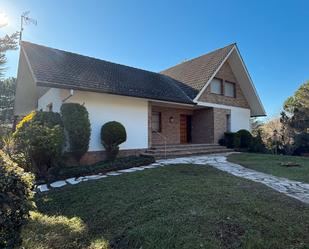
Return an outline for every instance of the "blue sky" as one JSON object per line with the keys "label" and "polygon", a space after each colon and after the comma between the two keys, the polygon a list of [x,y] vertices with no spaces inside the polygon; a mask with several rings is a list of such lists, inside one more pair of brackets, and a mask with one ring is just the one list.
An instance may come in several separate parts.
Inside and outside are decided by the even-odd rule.
{"label": "blue sky", "polygon": [[[0,29],[0,36],[19,29],[20,15],[23,11],[30,10],[32,17],[38,20],[38,26],[25,26],[24,40],[136,67],[154,71],[159,71],[174,65],[186,59],[193,58],[200,55],[236,41],[267,112],[270,117],[278,115],[286,98],[294,93],[301,84],[309,79],[309,1],[304,0],[284,1],[275,0],[261,1],[230,0],[212,1],[180,1],[158,0],[154,1],[140,0],[86,0],[29,0],[25,1],[15,0],[1,0],[0,10],[7,13],[9,20],[9,26]],[[18,52],[9,52],[9,61],[6,76],[16,76],[18,60]]]}

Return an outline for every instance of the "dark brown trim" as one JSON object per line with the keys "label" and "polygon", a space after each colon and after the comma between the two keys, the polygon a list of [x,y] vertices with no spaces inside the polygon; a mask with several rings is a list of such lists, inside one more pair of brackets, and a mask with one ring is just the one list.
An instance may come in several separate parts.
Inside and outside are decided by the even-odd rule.
{"label": "dark brown trim", "polygon": [[[152,114],[151,121],[152,122],[153,122],[153,113],[158,113],[159,115],[159,130],[158,131],[154,131],[153,128],[152,126],[152,133],[153,131],[153,133],[157,132],[161,133],[162,131],[162,113],[158,111],[152,111],[151,116]],[[152,125],[151,123],[151,127]]]}

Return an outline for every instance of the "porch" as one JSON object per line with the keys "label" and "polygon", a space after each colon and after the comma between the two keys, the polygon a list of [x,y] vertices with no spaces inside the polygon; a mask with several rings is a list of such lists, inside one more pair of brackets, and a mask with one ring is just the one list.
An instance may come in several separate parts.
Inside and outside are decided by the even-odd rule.
{"label": "porch", "polygon": [[165,144],[169,145],[194,144],[217,144],[218,141],[229,128],[230,124],[230,110],[210,107],[189,106],[154,102],[149,102],[148,118],[149,136],[148,138],[149,148],[154,148]]}

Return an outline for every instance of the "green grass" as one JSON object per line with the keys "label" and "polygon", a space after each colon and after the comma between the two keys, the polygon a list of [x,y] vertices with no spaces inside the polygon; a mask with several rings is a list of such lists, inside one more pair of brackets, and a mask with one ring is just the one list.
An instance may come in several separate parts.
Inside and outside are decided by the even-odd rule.
{"label": "green grass", "polygon": [[[239,164],[243,166],[254,170],[259,171],[276,176],[283,177],[293,180],[309,183],[309,157],[288,156],[278,155],[263,154],[247,153],[242,153],[240,154],[231,154],[228,158],[229,161]],[[289,167],[281,166],[280,163],[286,163],[291,162],[296,163],[300,165],[299,167]]]}
{"label": "green grass", "polygon": [[120,248],[153,249],[186,248],[190,249],[201,248],[254,248],[261,249],[308,248],[309,242],[309,206],[272,190],[263,185],[232,176],[208,166],[177,165],[125,174],[96,181],[90,181],[73,186],[69,186],[43,194],[37,196],[37,211],[32,213],[30,222],[23,231],[24,247],[31,249],[37,248],[44,249],[50,248],[73,249],[83,248],[92,249]]}

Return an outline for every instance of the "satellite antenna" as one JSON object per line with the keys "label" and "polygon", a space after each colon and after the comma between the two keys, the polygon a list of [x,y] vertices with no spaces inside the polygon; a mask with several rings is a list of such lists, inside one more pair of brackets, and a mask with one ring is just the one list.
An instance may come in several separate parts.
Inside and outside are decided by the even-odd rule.
{"label": "satellite antenna", "polygon": [[24,25],[33,24],[33,25],[37,25],[37,20],[34,19],[29,17],[29,15],[30,11],[25,11],[27,12],[22,13],[21,18],[21,22],[20,37],[20,42],[22,39],[22,34],[24,29]]}

